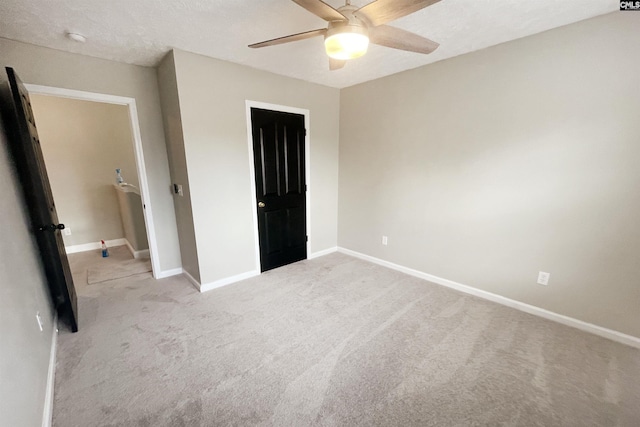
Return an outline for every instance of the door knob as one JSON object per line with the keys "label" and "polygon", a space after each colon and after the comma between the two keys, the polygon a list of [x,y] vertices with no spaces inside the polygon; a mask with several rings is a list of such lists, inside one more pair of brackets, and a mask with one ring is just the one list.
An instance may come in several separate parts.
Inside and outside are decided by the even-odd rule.
{"label": "door knob", "polygon": [[266,206],[264,202],[260,201],[258,203],[258,207],[260,208],[264,208]]}

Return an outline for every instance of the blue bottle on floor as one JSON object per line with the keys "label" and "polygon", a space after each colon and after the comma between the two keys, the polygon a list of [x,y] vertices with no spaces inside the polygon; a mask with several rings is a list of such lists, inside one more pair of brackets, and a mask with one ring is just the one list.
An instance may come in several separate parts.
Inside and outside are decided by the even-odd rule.
{"label": "blue bottle on floor", "polygon": [[102,256],[103,257],[108,257],[109,255],[108,249],[104,240],[101,240]]}

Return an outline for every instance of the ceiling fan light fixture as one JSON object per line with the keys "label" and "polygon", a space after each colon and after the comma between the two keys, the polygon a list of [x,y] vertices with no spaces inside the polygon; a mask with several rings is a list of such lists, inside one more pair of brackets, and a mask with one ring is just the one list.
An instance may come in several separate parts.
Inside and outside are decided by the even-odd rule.
{"label": "ceiling fan light fixture", "polygon": [[328,56],[335,59],[344,60],[357,58],[363,56],[367,51],[369,43],[369,39],[365,29],[359,27],[344,27],[344,31],[336,32],[332,34],[328,33],[325,39],[325,49]]}
{"label": "ceiling fan light fixture", "polygon": [[[297,4],[318,17],[328,22],[327,28],[321,28],[289,35],[248,45],[252,48],[259,48],[304,40],[318,36],[324,36],[325,51],[329,57],[329,69],[333,71],[344,67],[347,60],[361,57],[367,53],[369,43],[401,50],[425,54],[432,53],[440,44],[414,33],[384,24],[411,14],[440,1],[441,0],[367,0],[363,7],[352,6],[350,0],[346,0],[343,6],[335,8],[322,0],[292,0]],[[369,37],[369,30],[371,30],[371,41]]]}

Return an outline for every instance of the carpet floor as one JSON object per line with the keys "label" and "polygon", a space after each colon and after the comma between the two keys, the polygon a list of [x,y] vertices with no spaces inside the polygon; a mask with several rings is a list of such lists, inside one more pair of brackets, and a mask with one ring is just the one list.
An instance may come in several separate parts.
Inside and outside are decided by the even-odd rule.
{"label": "carpet floor", "polygon": [[108,266],[101,266],[88,269],[87,274],[87,283],[90,285],[131,276],[152,271],[150,259],[130,259],[114,267]]}
{"label": "carpet floor", "polygon": [[386,269],[342,254],[334,254],[286,266],[245,281],[200,294],[181,275],[156,281],[146,273],[85,287],[81,279],[96,258],[70,256],[79,292],[80,331],[75,334],[59,331],[54,410],[54,426],[212,426],[217,425],[312,426],[640,426],[640,351],[608,340]]}

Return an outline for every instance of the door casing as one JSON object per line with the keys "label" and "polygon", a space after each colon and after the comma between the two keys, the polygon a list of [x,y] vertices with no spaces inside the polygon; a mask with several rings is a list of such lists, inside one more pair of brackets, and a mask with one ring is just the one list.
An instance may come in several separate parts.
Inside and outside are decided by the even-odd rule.
{"label": "door casing", "polygon": [[306,209],[306,234],[308,238],[306,243],[307,257],[310,258],[310,249],[312,240],[311,227],[311,194],[312,188],[310,176],[310,139],[311,132],[310,111],[306,109],[262,102],[246,100],[247,139],[248,143],[249,164],[250,192],[254,233],[254,245],[255,271],[259,273],[261,271],[258,221],[256,199],[255,169],[252,130],[251,108],[256,108],[280,112],[291,113],[303,115],[306,129],[305,142],[305,178],[307,189],[305,197]]}
{"label": "door casing", "polygon": [[61,88],[29,84],[24,85],[31,94],[46,95],[74,99],[128,106],[132,136],[134,143],[134,154],[136,163],[141,196],[144,207],[143,212],[145,220],[153,277],[159,279],[168,276],[160,270],[159,254],[153,218],[152,205],[149,195],[149,188],[143,150],[136,103],[134,98],[104,94]]}

